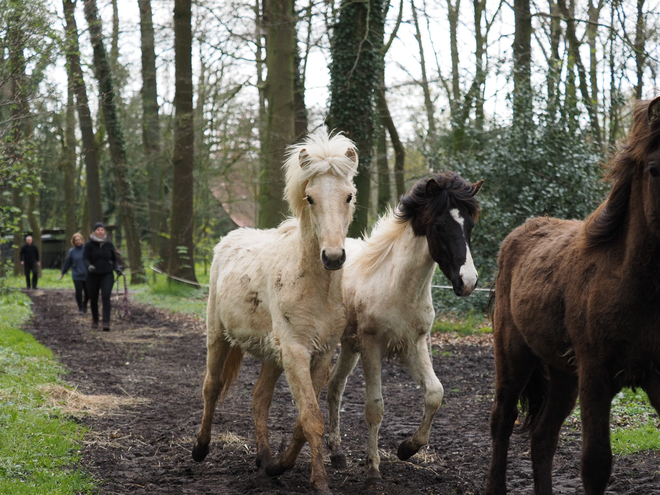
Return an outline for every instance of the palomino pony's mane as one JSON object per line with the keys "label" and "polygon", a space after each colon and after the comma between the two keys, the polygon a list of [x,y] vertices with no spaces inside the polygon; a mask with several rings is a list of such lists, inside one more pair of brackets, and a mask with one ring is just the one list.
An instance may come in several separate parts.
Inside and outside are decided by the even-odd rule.
{"label": "palomino pony's mane", "polygon": [[[474,185],[464,180],[457,173],[439,173],[418,181],[407,195],[402,196],[400,202],[395,211],[389,210],[378,220],[369,237],[365,239],[366,245],[355,265],[359,264],[364,273],[374,270],[383,263],[392,249],[395,240],[408,228],[412,228],[416,236],[426,235],[426,226],[434,221],[437,215],[461,204],[465,206],[473,218],[477,220],[480,208],[478,202],[474,197]],[[429,180],[434,180],[438,185],[438,193],[427,197],[427,184]]]}
{"label": "palomino pony's mane", "polygon": [[[283,166],[286,174],[286,183],[284,195],[290,206],[291,212],[299,218],[306,204],[304,191],[308,181],[314,176],[330,173],[342,178],[350,183],[357,172],[357,150],[355,145],[351,140],[340,133],[329,136],[325,128],[320,128],[301,143],[290,146],[287,151],[287,158]],[[350,149],[355,159],[346,155]],[[301,164],[301,153],[304,149],[303,160]]]}
{"label": "palomino pony's mane", "polygon": [[660,140],[660,125],[650,125],[648,117],[648,110],[650,101],[638,101],[635,106],[632,128],[625,143],[611,161],[609,166],[610,170],[605,180],[614,184],[608,197],[587,219],[584,226],[584,244],[587,248],[609,242],[617,238],[621,233],[630,199],[632,183],[637,169],[644,164],[646,158]]}

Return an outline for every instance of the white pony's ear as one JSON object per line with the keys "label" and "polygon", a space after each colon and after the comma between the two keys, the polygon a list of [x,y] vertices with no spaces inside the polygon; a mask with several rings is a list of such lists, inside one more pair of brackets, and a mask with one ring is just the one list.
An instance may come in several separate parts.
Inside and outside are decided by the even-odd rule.
{"label": "white pony's ear", "polygon": [[473,184],[473,196],[476,196],[477,192],[478,193],[482,186],[484,182],[484,180],[483,179]]}
{"label": "white pony's ear", "polygon": [[307,149],[302,149],[299,153],[299,163],[302,169],[303,168],[311,161],[311,159],[309,155],[306,150]]}
{"label": "white pony's ear", "polygon": [[346,156],[350,159],[356,164],[358,163],[358,158],[357,154],[353,148],[348,148],[346,152],[345,151],[345,156]]}

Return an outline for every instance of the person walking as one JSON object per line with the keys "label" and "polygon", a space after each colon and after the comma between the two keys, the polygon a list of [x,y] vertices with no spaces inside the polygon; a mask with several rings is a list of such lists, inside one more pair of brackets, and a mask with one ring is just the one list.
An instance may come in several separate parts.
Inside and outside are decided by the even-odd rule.
{"label": "person walking", "polygon": [[[20,262],[23,266],[27,285],[27,289],[37,289],[38,274],[40,265],[40,261],[38,248],[33,243],[33,237],[29,235],[25,238],[25,242],[20,251]],[[32,274],[32,285],[30,281],[30,274]]]}
{"label": "person walking", "polygon": [[86,284],[86,280],[88,271],[83,261],[84,242],[81,233],[75,233],[70,240],[73,247],[69,250],[61,270],[61,274],[59,278],[61,280],[70,268],[72,272],[72,279],[74,284],[76,301],[78,306],[79,314],[83,314],[87,312],[87,305],[89,298],[89,293]]}
{"label": "person walking", "polygon": [[87,270],[86,283],[89,295],[93,322],[91,327],[97,330],[99,322],[98,297],[100,292],[103,306],[102,321],[102,330],[110,331],[111,297],[114,280],[113,269],[120,277],[123,273],[118,266],[118,257],[114,246],[107,237],[105,227],[102,222],[96,222],[93,227],[93,231],[88,242],[84,245],[83,254],[83,262]]}

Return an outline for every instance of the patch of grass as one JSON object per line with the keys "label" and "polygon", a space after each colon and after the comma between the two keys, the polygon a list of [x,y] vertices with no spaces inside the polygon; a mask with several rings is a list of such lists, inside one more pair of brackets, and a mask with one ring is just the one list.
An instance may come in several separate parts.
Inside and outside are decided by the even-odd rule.
{"label": "patch of grass", "polygon": [[460,317],[453,315],[439,315],[434,322],[431,333],[439,332],[444,333],[455,333],[461,336],[480,334],[492,333],[492,328],[489,321],[482,315],[473,311],[469,311],[466,315]]}
{"label": "patch of grass", "polygon": [[[660,421],[655,410],[650,404],[647,394],[641,390],[624,389],[615,396],[612,402],[610,416],[611,444],[613,453],[623,455],[648,450],[660,450]],[[574,429],[581,429],[579,400],[577,406],[565,422]]]}
{"label": "patch of grass", "polygon": [[175,313],[180,313],[193,314],[204,319],[206,315],[206,303],[208,291],[204,289],[198,289],[192,286],[168,280],[163,275],[158,275],[155,283],[151,282],[149,286],[145,286],[142,291],[136,292],[131,286],[131,298],[137,302],[150,305],[161,309],[165,309]]}
{"label": "patch of grass", "polygon": [[52,352],[40,344],[30,335],[18,329],[31,315],[30,301],[24,294],[14,291],[0,296],[0,371],[0,464],[0,493],[19,494],[47,493],[54,494],[89,493],[95,489],[96,483],[89,475],[76,468],[79,458],[79,449],[85,431],[76,423],[60,415],[57,409],[48,406],[46,388],[60,383],[59,376],[64,370],[53,358]]}

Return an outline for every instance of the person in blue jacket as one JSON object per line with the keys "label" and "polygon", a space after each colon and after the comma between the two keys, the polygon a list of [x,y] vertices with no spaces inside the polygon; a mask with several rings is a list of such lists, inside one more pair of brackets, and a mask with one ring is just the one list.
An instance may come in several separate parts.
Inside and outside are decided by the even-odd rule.
{"label": "person in blue jacket", "polygon": [[88,271],[83,261],[84,242],[81,233],[75,233],[71,239],[72,248],[69,251],[62,267],[60,278],[60,281],[71,267],[72,277],[75,290],[75,296],[79,311],[79,315],[87,312],[87,305],[89,298],[86,281]]}
{"label": "person in blue jacket", "polygon": [[98,297],[100,291],[103,306],[102,323],[103,331],[110,331],[111,297],[114,280],[113,269],[120,277],[123,273],[118,266],[118,257],[114,245],[107,237],[105,227],[101,221],[93,225],[93,231],[88,242],[84,245],[83,256],[83,262],[88,271],[86,282],[90,299],[90,306],[92,314],[92,328],[97,329],[99,322]]}

